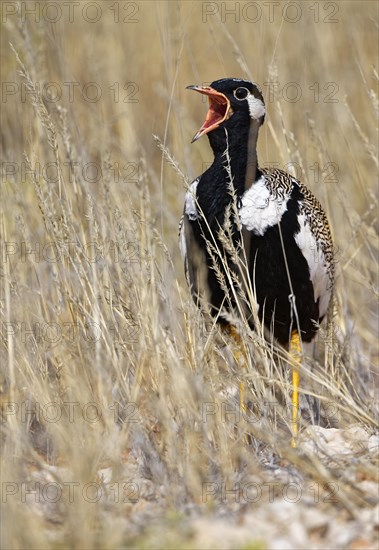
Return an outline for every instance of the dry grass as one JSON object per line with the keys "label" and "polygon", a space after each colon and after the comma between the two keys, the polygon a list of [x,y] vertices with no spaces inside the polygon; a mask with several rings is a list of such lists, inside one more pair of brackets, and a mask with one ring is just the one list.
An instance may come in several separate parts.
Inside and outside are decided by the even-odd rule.
{"label": "dry grass", "polygon": [[[115,23],[111,3],[102,2],[102,16],[97,23],[86,23],[79,8],[71,24],[67,11],[52,25],[43,17],[44,2],[37,2],[42,17],[8,15],[1,37],[2,77],[9,84],[2,102],[1,129],[3,163],[1,217],[2,249],[2,429],[3,548],[213,547],[212,521],[228,517],[231,536],[220,528],[219,548],[267,548],[286,539],[292,547],[318,547],[339,539],[338,545],[373,544],[375,521],[369,516],[376,502],[369,485],[376,478],[375,458],[364,445],[377,428],[377,402],[375,391],[378,372],[377,325],[377,129],[373,122],[377,112],[377,15],[374,2],[328,3],[339,8],[335,24],[322,21],[331,12],[324,2],[301,2],[301,17],[295,24],[281,20],[282,4],[270,23],[266,7],[256,23],[228,15],[224,21],[201,11],[217,4],[196,2],[146,2],[117,4],[121,17],[135,18],[137,22]],[[269,116],[261,131],[259,149],[260,163],[293,164],[327,209],[337,250],[337,284],[329,318],[302,366],[302,427],[304,446],[294,452],[289,445],[290,378],[283,353],[241,324],[248,352],[248,369],[237,369],[231,356],[232,343],[214,327],[207,330],[188,293],[178,252],[177,229],[187,182],[200,173],[212,157],[205,139],[190,148],[190,139],[201,123],[207,107],[184,89],[187,84],[207,82],[225,76],[246,76],[263,85]],[[316,453],[310,442],[323,437],[307,427],[317,423],[340,430],[334,434],[359,433],[363,443],[344,456],[330,446],[328,456]],[[287,532],[289,521],[281,513],[290,501],[280,496],[272,506],[266,492],[272,482],[278,495],[291,481],[303,489],[301,501],[288,505],[295,531]],[[307,528],[308,509],[351,533],[345,541],[329,523]],[[244,378],[252,404],[249,416],[244,418],[238,408],[238,386]],[[232,531],[253,509],[260,521],[251,520],[247,535]],[[258,485],[263,495],[252,504],[243,492],[250,482]],[[287,100],[295,92],[294,81],[303,94],[297,103]],[[270,99],[268,82],[278,82],[278,92]],[[48,100],[46,83],[51,94],[62,93],[59,101]],[[222,490],[239,487],[241,499]],[[88,100],[97,91],[103,95],[96,103]],[[310,8],[318,4],[320,22]],[[304,540],[295,533],[305,524]],[[246,444],[245,431],[251,433],[251,445]],[[102,497],[93,503],[95,488]],[[164,143],[160,150],[153,133]],[[161,149],[172,157],[167,164]],[[22,4],[8,3],[20,11]],[[336,496],[324,498],[332,489]]]}

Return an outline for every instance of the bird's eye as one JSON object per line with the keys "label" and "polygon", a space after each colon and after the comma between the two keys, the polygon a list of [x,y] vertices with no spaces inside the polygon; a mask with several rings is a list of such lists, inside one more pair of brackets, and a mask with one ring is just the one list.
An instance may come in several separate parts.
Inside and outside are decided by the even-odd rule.
{"label": "bird's eye", "polygon": [[234,91],[234,95],[236,99],[241,100],[246,99],[249,94],[250,93],[248,89],[244,87],[239,87]]}

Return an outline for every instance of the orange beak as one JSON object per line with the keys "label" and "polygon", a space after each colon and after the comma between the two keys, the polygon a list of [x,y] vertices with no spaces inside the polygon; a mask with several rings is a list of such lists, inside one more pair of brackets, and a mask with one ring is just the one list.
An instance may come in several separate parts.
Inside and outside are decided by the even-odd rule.
{"label": "orange beak", "polygon": [[205,121],[200,129],[193,138],[191,144],[203,135],[204,135],[215,129],[223,122],[229,118],[233,113],[230,103],[227,97],[223,94],[208,86],[188,86],[187,88],[208,96],[209,102],[209,109],[207,113]]}

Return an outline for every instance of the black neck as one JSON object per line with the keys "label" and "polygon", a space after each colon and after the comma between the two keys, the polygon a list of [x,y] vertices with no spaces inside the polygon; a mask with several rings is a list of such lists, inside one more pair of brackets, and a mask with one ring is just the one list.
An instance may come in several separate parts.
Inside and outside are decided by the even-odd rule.
{"label": "black neck", "polygon": [[[245,190],[249,188],[259,177],[259,172],[257,154],[257,142],[259,129],[261,121],[243,118],[237,119],[237,112],[233,117],[233,127],[231,127],[230,119],[219,128],[213,131],[208,134],[209,141],[215,156],[213,166],[219,170],[220,164],[227,167],[229,162],[235,190],[238,196],[241,196]],[[228,173],[225,169],[225,182],[228,183]],[[229,160],[224,152],[228,151]]]}

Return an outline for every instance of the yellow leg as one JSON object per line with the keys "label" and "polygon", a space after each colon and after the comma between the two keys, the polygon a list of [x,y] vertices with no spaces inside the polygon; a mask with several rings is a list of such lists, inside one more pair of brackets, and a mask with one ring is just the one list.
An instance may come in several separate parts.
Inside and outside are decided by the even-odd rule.
{"label": "yellow leg", "polygon": [[292,361],[293,359],[292,368],[292,383],[293,387],[292,396],[292,433],[291,446],[295,449],[297,445],[298,427],[299,399],[299,388],[300,376],[298,368],[298,364],[300,361],[302,352],[300,339],[298,331],[296,330],[292,332],[289,351]]}

